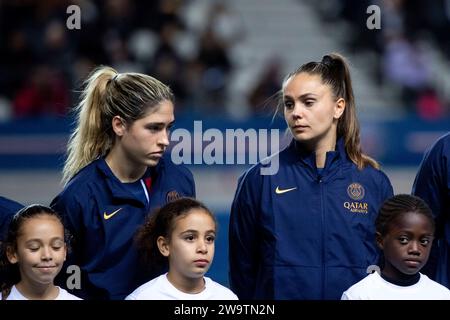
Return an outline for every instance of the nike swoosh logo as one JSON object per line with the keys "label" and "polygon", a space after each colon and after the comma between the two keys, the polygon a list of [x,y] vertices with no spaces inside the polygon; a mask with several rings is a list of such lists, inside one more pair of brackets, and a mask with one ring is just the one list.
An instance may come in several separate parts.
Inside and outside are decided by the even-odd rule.
{"label": "nike swoosh logo", "polygon": [[105,220],[107,220],[114,216],[115,214],[119,212],[122,208],[120,208],[116,210],[110,214],[106,214],[108,213],[104,212],[103,216]]}
{"label": "nike swoosh logo", "polygon": [[287,192],[292,191],[296,189],[297,189],[297,187],[285,189],[280,189],[278,185],[275,191],[276,194],[282,194]]}

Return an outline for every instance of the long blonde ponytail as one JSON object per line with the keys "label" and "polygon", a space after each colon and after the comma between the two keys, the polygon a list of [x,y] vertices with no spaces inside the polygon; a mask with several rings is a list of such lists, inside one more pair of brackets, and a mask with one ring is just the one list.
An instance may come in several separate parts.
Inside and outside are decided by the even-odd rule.
{"label": "long blonde ponytail", "polygon": [[174,101],[174,96],[170,88],[153,77],[138,73],[119,73],[111,67],[103,66],[94,70],[85,82],[85,88],[81,96],[80,103],[73,109],[77,115],[76,120],[76,128],[70,137],[68,144],[67,158],[63,171],[62,183],[65,184],[80,170],[91,162],[99,157],[105,156],[115,142],[115,135],[112,129],[112,120],[114,116],[119,115],[126,121],[130,123],[144,116],[148,109],[154,107],[164,100]]}
{"label": "long blonde ponytail", "polygon": [[102,116],[105,103],[105,94],[107,83],[118,73],[110,67],[104,67],[96,70],[91,74],[85,83],[86,87],[82,94],[80,103],[76,107],[74,111],[77,113],[76,128],[70,137],[68,144],[68,156],[63,171],[63,184],[66,184],[70,178],[74,175],[82,168],[98,157],[104,155],[111,146],[112,140],[104,130],[104,126],[102,122]]}

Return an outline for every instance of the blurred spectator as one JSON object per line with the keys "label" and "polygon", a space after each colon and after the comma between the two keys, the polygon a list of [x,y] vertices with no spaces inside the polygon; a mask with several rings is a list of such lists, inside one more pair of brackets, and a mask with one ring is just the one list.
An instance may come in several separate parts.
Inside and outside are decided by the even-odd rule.
{"label": "blurred spectator", "polygon": [[114,33],[118,37],[122,39],[126,39],[130,34],[135,27],[135,7],[133,1],[125,0],[107,0],[102,2],[103,8],[102,13],[99,18],[101,19],[102,23],[103,34]]}
{"label": "blurred spectator", "polygon": [[418,47],[401,35],[391,35],[388,39],[386,43],[385,51],[383,55],[383,70],[385,77],[400,86],[403,103],[407,109],[414,111],[419,94],[429,83],[429,71],[427,67],[427,62],[425,57]]}
{"label": "blurred spectator", "polygon": [[50,115],[65,115],[69,102],[68,87],[64,79],[59,72],[46,65],[38,65],[33,70],[29,79],[19,91],[13,101],[14,114],[18,117],[22,117]]}
{"label": "blurred spectator", "polygon": [[198,63],[202,65],[203,69],[201,84],[202,91],[202,99],[197,107],[201,109],[200,112],[203,112],[207,110],[214,110],[214,113],[222,114],[225,112],[226,100],[226,86],[229,74],[232,66],[228,54],[226,45],[218,39],[210,27],[209,26],[200,38],[199,51],[197,58]]}
{"label": "blurred spectator", "polygon": [[450,0],[444,0],[424,1],[422,0],[407,0],[404,5],[404,14],[406,27],[409,33],[413,34],[426,33],[426,36],[432,39],[434,38],[437,46],[439,46],[446,58],[450,60],[450,39],[449,35],[450,25]]}
{"label": "blurred spectator", "polygon": [[417,103],[417,112],[420,117],[424,119],[431,120],[435,120],[445,116],[445,109],[444,104],[439,98],[435,90],[431,87],[427,87],[421,92],[418,98]]}
{"label": "blurred spectator", "polygon": [[224,1],[217,1],[211,6],[208,20],[208,24],[216,38],[221,42],[227,47],[234,45],[243,38],[244,34],[244,30],[242,22],[240,18],[234,11],[230,9]]}
{"label": "blurred spectator", "polygon": [[255,114],[261,114],[266,115],[276,110],[277,105],[278,101],[276,96],[280,89],[280,84],[282,80],[282,68],[281,61],[276,58],[272,58],[268,63],[267,68],[264,70],[259,82],[256,85],[251,91],[248,98],[248,103]]}
{"label": "blurred spectator", "polygon": [[182,0],[159,0],[158,13],[154,18],[155,18],[153,25],[156,31],[160,31],[165,25],[170,24],[181,25],[181,21],[179,16],[179,12],[182,4]]}
{"label": "blurred spectator", "polygon": [[11,99],[33,65],[33,54],[32,49],[28,41],[26,33],[20,29],[13,30],[5,36],[6,42],[0,41],[0,47],[3,57],[0,61],[0,93]]}
{"label": "blurred spectator", "polygon": [[156,50],[153,58],[153,62],[149,68],[148,73],[156,76],[160,80],[171,87],[177,99],[177,106],[183,109],[185,102],[185,92],[183,80],[184,67],[186,63],[174,47],[175,37],[179,30],[179,26],[176,22],[170,21],[172,22],[166,22],[161,28],[159,35],[159,45]]}

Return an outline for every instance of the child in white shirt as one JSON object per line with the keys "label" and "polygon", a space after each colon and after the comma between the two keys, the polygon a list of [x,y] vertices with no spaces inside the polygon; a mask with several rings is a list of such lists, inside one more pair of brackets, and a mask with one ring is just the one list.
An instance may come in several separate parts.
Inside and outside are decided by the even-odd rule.
{"label": "child in white shirt", "polygon": [[168,261],[168,272],[142,285],[129,295],[125,300],[162,300],[166,299],[195,300],[238,300],[237,296],[229,289],[204,276],[213,262],[217,224],[214,216],[210,210],[197,200],[189,198],[182,198],[169,203],[150,216],[137,234],[137,242],[150,262],[162,265]]}
{"label": "child in white shirt", "polygon": [[423,200],[415,196],[403,194],[395,196],[389,199],[382,205],[375,223],[377,244],[383,252],[384,261],[380,273],[376,272],[368,276],[352,286],[342,294],[341,300],[450,300],[450,290],[427,277],[419,272],[428,260],[435,230],[434,220],[430,209]]}
{"label": "child in white shirt", "polygon": [[67,251],[64,226],[58,214],[49,207],[33,204],[18,211],[11,220],[5,242],[2,244],[1,261],[3,269],[1,288],[1,300],[82,300],[59,287],[54,285],[54,279],[60,271],[66,258]]}

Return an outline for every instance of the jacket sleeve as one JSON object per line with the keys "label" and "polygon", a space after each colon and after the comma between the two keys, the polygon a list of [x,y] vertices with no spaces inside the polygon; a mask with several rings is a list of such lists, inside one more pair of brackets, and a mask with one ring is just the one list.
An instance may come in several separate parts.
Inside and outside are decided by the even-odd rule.
{"label": "jacket sleeve", "polygon": [[442,145],[438,144],[426,152],[423,159],[413,185],[412,193],[421,198],[429,205],[435,218],[438,219],[444,214],[445,207],[444,206],[445,199],[450,189],[448,178],[449,173],[447,171],[450,154],[445,156]]}
{"label": "jacket sleeve", "polygon": [[257,216],[260,202],[256,196],[259,193],[254,190],[257,185],[254,181],[250,182],[247,176],[243,175],[239,180],[234,200],[232,204],[229,228],[229,274],[230,286],[233,292],[241,299],[250,299],[254,298],[255,289],[258,269],[258,234],[257,230],[258,226]]}
{"label": "jacket sleeve", "polygon": [[79,265],[79,254],[80,254],[77,243],[83,228],[82,225],[82,210],[81,206],[72,192],[68,192],[65,190],[53,199],[50,206],[60,215],[63,221],[65,229],[69,232],[68,247],[68,251],[66,260],[62,269],[55,281],[59,285],[67,289],[66,282],[67,275],[66,273],[67,267],[71,265]]}
{"label": "jacket sleeve", "polygon": [[190,175],[189,176],[190,193],[190,197],[195,198],[196,198],[196,192],[195,181],[192,173],[189,170]]}
{"label": "jacket sleeve", "polygon": [[428,204],[431,209],[436,222],[436,239],[433,244],[428,261],[422,272],[435,279],[437,267],[438,253],[438,240],[443,237],[443,229],[445,221],[450,218],[445,216],[449,214],[447,207],[450,196],[450,179],[449,164],[450,152],[443,143],[437,142],[433,147],[428,150],[425,154],[414,182],[411,193],[421,198]]}
{"label": "jacket sleeve", "polygon": [[9,224],[12,218],[15,214],[18,211],[23,208],[23,205],[22,205],[15,201],[0,196],[0,243],[6,237],[7,229],[8,231]]}
{"label": "jacket sleeve", "polygon": [[72,236],[79,234],[82,224],[82,210],[81,206],[76,199],[76,197],[71,195],[72,192],[68,191],[64,191],[54,198],[50,206],[62,217],[64,224],[65,228],[68,229]]}
{"label": "jacket sleeve", "polygon": [[383,192],[382,197],[382,201],[380,204],[380,208],[382,204],[382,203],[388,199],[394,196],[394,193],[392,185],[387,175],[383,173],[383,177],[384,177],[382,184],[382,188]]}
{"label": "jacket sleeve", "polygon": [[176,169],[181,170],[178,172],[181,172],[180,183],[182,180],[182,188],[183,196],[194,198],[196,198],[196,192],[194,176],[190,170],[184,166],[180,166]]}

